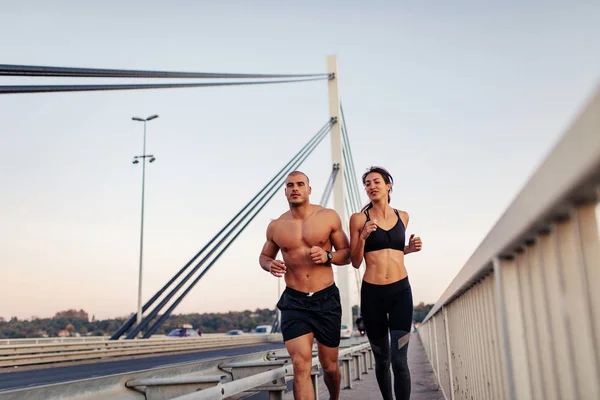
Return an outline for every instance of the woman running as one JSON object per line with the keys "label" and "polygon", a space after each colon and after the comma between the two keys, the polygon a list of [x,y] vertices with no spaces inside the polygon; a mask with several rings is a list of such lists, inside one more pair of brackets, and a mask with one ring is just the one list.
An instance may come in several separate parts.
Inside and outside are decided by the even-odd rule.
{"label": "woman running", "polygon": [[397,399],[410,399],[411,381],[407,358],[408,342],[412,324],[413,303],[411,290],[404,262],[405,254],[420,251],[422,247],[421,239],[411,234],[408,245],[405,245],[405,235],[409,217],[405,211],[396,210],[389,205],[393,183],[393,179],[389,172],[381,167],[372,167],[363,175],[362,180],[370,202],[361,212],[352,215],[350,221],[351,260],[354,267],[359,268],[364,257],[366,266],[361,289],[361,314],[375,359],[377,381],[384,400],[393,400],[390,363],[394,373],[394,391]]}

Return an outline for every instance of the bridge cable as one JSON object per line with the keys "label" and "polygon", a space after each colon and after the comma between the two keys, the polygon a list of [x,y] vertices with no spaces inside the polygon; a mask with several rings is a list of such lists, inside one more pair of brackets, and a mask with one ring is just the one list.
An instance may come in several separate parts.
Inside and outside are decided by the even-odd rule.
{"label": "bridge cable", "polygon": [[[260,212],[278,192],[278,186],[281,184],[274,184],[271,189],[272,193],[268,196],[266,200],[241,228],[236,234],[215,257],[199,275],[177,299],[169,308],[149,329],[144,335],[144,339],[150,337],[170,315],[171,313],[195,285],[208,271],[220,257],[229,247]],[[330,126],[321,137],[317,141],[313,143],[311,148],[292,166],[288,169],[288,173],[299,167],[321,142],[332,127]],[[267,194],[263,195],[263,200],[267,195]],[[230,233],[233,232],[234,227]]]}
{"label": "bridge cable", "polygon": [[[354,161],[348,133],[342,104],[340,104],[340,108],[342,119],[342,131],[343,135],[346,145],[349,156],[350,161],[351,161],[349,165],[351,166],[353,179],[352,180],[353,185],[354,183],[355,189],[357,194],[359,194],[358,183],[358,178],[355,169],[355,165]],[[358,201],[359,207],[360,205],[360,201]],[[359,200],[359,198],[356,199]]]}
{"label": "bridge cable", "polygon": [[329,199],[333,189],[339,169],[339,164],[334,164],[332,168],[332,171],[329,178],[323,193],[322,196],[321,200],[319,204],[324,207],[325,207]]}
{"label": "bridge cable", "polygon": [[41,66],[15,65],[0,64],[0,76],[54,77],[119,78],[188,78],[211,79],[234,78],[244,79],[257,78],[301,78],[328,77],[327,73],[313,74],[266,74],[244,73],[218,73],[196,72],[168,71],[132,70],[84,68]]}
{"label": "bridge cable", "polygon": [[[347,175],[353,178],[349,179],[352,189],[347,188],[348,191],[354,195],[350,197],[354,201],[355,212],[360,212],[361,207],[360,198],[360,193],[358,187],[358,178],[355,169],[355,165],[350,144],[349,137],[347,130],[345,118],[342,104],[340,104],[340,109],[342,120],[342,126],[343,148],[343,152],[346,162],[345,164]],[[360,267],[355,269],[355,278],[358,292],[360,295],[360,288],[362,280],[361,275]],[[360,317],[360,304],[359,306],[358,314]]]}
{"label": "bridge cable", "polygon": [[[127,336],[128,339],[134,338],[139,332],[149,324],[150,320],[154,318],[166,304],[176,293],[209,258],[217,249],[224,242],[252,211],[259,204],[255,203],[246,213],[230,230],[203,258],[187,275],[182,281],[177,284],[175,288],[171,290],[151,312],[148,316],[144,317],[140,324],[133,329]],[[285,178],[285,174],[290,171],[289,165],[297,159],[298,155],[302,156],[310,148],[305,145],[302,151],[297,154],[286,165],[288,170],[282,169],[244,208],[245,209],[263,192],[267,189],[267,193],[263,194],[258,201],[259,202],[276,186]],[[331,120],[319,131],[318,136],[313,137],[308,143],[311,146],[318,140],[326,135],[329,131],[331,127]],[[219,232],[211,242],[215,240],[217,236],[229,226],[243,210],[232,219],[228,225]],[[210,244],[209,242],[203,250],[207,248]]]}
{"label": "bridge cable", "polygon": [[[350,214],[350,215],[353,213],[358,212],[356,208],[356,204],[352,196],[347,196],[346,200],[347,200],[346,208]],[[352,189],[350,183],[349,185],[348,180],[346,180],[345,184],[346,192],[351,193]]]}
{"label": "bridge cable", "polygon": [[[346,188],[349,193],[354,195],[349,196],[350,199],[355,212],[359,212],[361,207],[359,198],[360,196],[356,182],[356,173],[354,169],[354,161],[352,157],[351,152],[347,131],[344,125],[342,125],[343,146],[343,154],[345,161],[345,169],[349,178],[346,181]],[[361,279],[360,268],[357,269],[355,269],[355,276],[358,293],[360,293]],[[346,205],[347,209],[351,209],[347,203]],[[351,219],[349,215],[347,219]],[[349,177],[353,175],[353,178]]]}
{"label": "bridge cable", "polygon": [[276,84],[315,81],[329,79],[326,77],[320,78],[310,78],[290,80],[259,81],[237,82],[221,82],[199,83],[161,84],[126,84],[104,85],[24,85],[0,86],[0,94],[38,93],[55,92],[70,92],[93,91],[128,90],[151,89],[186,88],[205,87],[230,86]]}
{"label": "bridge cable", "polygon": [[343,107],[344,106],[340,105],[340,109],[342,118],[342,132],[344,141],[347,148],[348,155],[350,160],[349,165],[351,167],[352,177],[351,183],[354,185],[355,189],[356,198],[358,206],[357,212],[360,210],[360,198],[358,186],[358,178],[355,169],[355,165],[352,153],[344,115]]}
{"label": "bridge cable", "polygon": [[[346,179],[346,188],[349,194],[349,198],[351,201],[351,207],[350,209],[354,212],[360,212],[360,206],[359,195],[358,190],[355,185],[352,184],[352,173],[351,168],[345,165],[346,176],[348,176],[348,179]],[[349,164],[353,161],[350,161],[345,149],[343,149],[343,153],[345,164]]]}
{"label": "bridge cable", "polygon": [[352,184],[352,169],[347,164],[353,163],[348,156],[345,148],[342,149],[345,164],[345,168],[346,176],[350,179],[346,179],[346,186],[351,202],[352,208],[351,208],[353,212],[358,212],[360,209],[360,204],[358,198],[359,197],[357,188]]}
{"label": "bridge cable", "polygon": [[[295,159],[302,155],[304,150],[308,148],[313,141],[318,139],[319,136],[326,130],[330,129],[334,120],[330,120],[317,132],[301,150],[297,152],[295,156],[264,186],[234,217],[184,266],[180,270],[177,274],[154,295],[149,301],[145,303],[142,309],[142,313],[146,311],[165,291],[170,286],[175,282],[192,263],[214,243],[217,239],[239,216],[243,214],[258,197],[266,190],[268,186],[278,178]],[[113,340],[117,339],[125,332],[130,329],[135,322],[138,314],[134,314],[117,330],[110,339]]]}
{"label": "bridge cable", "polygon": [[[356,284],[358,293],[360,294],[360,288],[362,279],[361,274],[360,267],[358,268],[354,268]],[[354,208],[354,212],[360,212],[360,204],[355,203],[351,206]],[[347,216],[349,221],[351,212],[347,210],[351,210],[346,200],[346,207],[348,216]],[[347,181],[346,183],[346,187],[347,191],[352,192]],[[358,193],[355,193],[356,197],[358,198]],[[351,201],[353,204],[352,197],[350,197]],[[359,314],[360,312],[360,304],[359,306]]]}

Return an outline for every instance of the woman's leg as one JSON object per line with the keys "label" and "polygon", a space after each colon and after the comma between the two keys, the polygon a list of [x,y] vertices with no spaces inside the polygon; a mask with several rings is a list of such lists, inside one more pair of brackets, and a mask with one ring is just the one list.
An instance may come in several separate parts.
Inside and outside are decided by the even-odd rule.
{"label": "woman's leg", "polygon": [[391,349],[391,362],[394,375],[394,391],[398,400],[407,400],[410,398],[411,388],[411,380],[407,357],[408,345],[410,332],[399,330],[391,330],[391,340],[392,344]]}
{"label": "woman's leg", "polygon": [[407,356],[409,339],[412,323],[413,303],[411,290],[407,277],[393,285],[397,285],[396,292],[391,305],[390,318],[389,322],[391,334],[391,362],[394,375],[394,391],[397,400],[409,400],[411,391],[411,379]]}
{"label": "woman's leg", "polygon": [[377,289],[380,285],[374,285],[363,281],[361,289],[361,313],[365,326],[367,335],[369,339],[375,360],[375,372],[377,380],[382,396],[383,400],[393,400],[393,396],[391,380],[390,359],[390,347],[388,331],[388,322],[387,315],[384,308],[382,307],[381,296]]}

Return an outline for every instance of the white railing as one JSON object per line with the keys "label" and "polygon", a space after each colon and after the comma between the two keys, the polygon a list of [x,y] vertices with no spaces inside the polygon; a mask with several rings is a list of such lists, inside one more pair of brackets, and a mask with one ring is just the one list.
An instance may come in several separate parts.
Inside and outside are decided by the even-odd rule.
{"label": "white railing", "polygon": [[0,368],[31,365],[99,359],[107,359],[117,357],[187,351],[193,351],[216,348],[233,347],[275,342],[282,342],[281,334],[275,334],[229,336],[221,335],[196,338],[168,338],[121,340],[112,341],[108,340],[92,342],[73,343],[32,344],[0,346]]}
{"label": "white railing", "polygon": [[554,148],[470,258],[430,312],[419,331],[429,358],[446,399],[600,399],[600,289],[600,246],[597,214],[600,183],[600,89]]}

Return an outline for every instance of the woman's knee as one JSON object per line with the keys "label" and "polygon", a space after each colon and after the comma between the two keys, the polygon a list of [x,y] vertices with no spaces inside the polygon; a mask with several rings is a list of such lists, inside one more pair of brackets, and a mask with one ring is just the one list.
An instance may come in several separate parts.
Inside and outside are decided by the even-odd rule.
{"label": "woman's knee", "polygon": [[388,340],[387,336],[382,338],[376,339],[370,339],[370,343],[371,347],[375,360],[377,364],[384,364],[389,366],[391,357],[390,350],[389,340]]}
{"label": "woman's knee", "polygon": [[391,346],[391,359],[393,368],[398,369],[403,369],[408,368],[408,364],[407,355],[410,332],[406,331],[397,331],[395,330],[391,332],[392,345]]}

